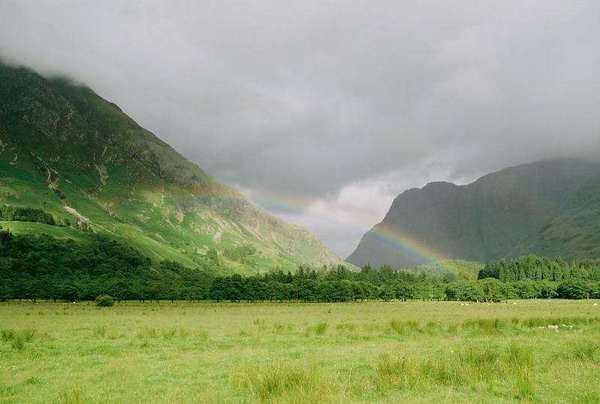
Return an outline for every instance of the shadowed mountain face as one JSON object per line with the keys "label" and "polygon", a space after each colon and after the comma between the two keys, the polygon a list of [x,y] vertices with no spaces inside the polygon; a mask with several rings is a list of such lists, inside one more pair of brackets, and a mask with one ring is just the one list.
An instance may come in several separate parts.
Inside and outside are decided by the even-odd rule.
{"label": "shadowed mountain face", "polygon": [[[0,65],[0,205],[40,209],[52,215],[60,225],[50,231],[68,238],[81,229],[106,234],[128,243],[154,259],[171,259],[191,266],[209,257],[223,260],[233,270],[266,270],[274,268],[292,269],[298,264],[322,265],[341,262],[336,256],[305,230],[285,223],[256,208],[237,192],[213,180],[197,166],[184,158],[168,145],[140,126],[113,104],[99,97],[90,89],[59,79],[46,79],[26,69]],[[15,231],[43,232],[46,225],[12,223]]]}
{"label": "shadowed mountain face", "polygon": [[506,169],[487,175],[468,185],[462,186],[441,182],[428,184],[424,188],[408,190],[397,197],[383,221],[366,234],[348,261],[356,265],[372,265],[411,266],[442,258],[486,261],[532,253],[552,256],[559,255],[566,257],[600,257],[600,163],[570,160],[556,160],[539,162]]}

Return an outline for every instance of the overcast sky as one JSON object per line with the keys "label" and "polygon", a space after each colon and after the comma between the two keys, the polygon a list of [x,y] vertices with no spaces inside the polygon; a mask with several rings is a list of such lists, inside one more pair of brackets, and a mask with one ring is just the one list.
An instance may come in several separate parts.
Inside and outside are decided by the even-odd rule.
{"label": "overcast sky", "polygon": [[437,179],[463,183],[491,170],[544,158],[567,157],[597,158],[600,153],[600,1],[551,0],[449,1],[372,0],[118,1],[0,0],[0,57],[32,67],[45,74],[65,74],[92,87],[218,179],[242,189],[260,205],[274,213],[311,229],[341,256],[348,256],[364,231],[383,218],[394,196],[404,190]]}

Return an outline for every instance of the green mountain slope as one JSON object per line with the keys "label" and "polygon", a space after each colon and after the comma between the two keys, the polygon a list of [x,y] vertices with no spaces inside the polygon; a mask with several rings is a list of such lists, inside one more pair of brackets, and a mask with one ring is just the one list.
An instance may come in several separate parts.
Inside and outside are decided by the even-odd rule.
{"label": "green mountain slope", "polygon": [[529,243],[529,248],[541,255],[557,255],[566,257],[589,258],[600,258],[600,175],[592,179],[570,196],[563,212],[553,219],[542,229],[541,236]]}
{"label": "green mountain slope", "polygon": [[365,235],[348,261],[357,265],[376,265],[411,266],[443,259],[460,259],[482,262],[531,253],[569,257],[598,256],[600,241],[600,169],[600,163],[570,160],[556,160],[539,162],[506,169],[483,177],[471,184],[462,186],[446,183],[430,183],[423,188],[406,191],[396,198],[384,220]]}
{"label": "green mountain slope", "polygon": [[54,230],[69,238],[74,229],[104,233],[130,244],[154,260],[168,259],[191,265],[209,260],[236,271],[262,271],[274,268],[293,269],[299,264],[323,265],[341,262],[336,256],[305,230],[285,223],[256,208],[237,192],[213,180],[197,166],[184,158],[168,145],[140,126],[115,105],[99,97],[90,89],[62,79],[47,79],[27,69],[0,65],[0,205],[40,209],[54,216],[59,225]]}

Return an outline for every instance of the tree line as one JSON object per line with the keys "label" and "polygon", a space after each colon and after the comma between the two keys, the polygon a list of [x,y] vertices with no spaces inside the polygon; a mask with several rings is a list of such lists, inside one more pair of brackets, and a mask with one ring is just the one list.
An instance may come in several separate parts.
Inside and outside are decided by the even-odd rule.
{"label": "tree line", "polygon": [[511,260],[502,260],[497,262],[489,263],[479,272],[478,279],[491,278],[495,278],[505,282],[525,280],[546,281],[581,280],[596,281],[600,281],[600,260],[596,259],[578,260],[570,262],[566,261],[561,258],[550,258],[531,255]]}
{"label": "tree line", "polygon": [[56,223],[53,216],[40,209],[17,207],[5,205],[0,207],[0,220],[11,221],[15,221],[36,222],[51,225],[55,225]]}
{"label": "tree line", "polygon": [[[196,268],[188,268],[178,263],[165,261],[156,264],[131,247],[101,235],[83,233],[82,240],[59,239],[46,235],[16,235],[0,230],[0,299],[49,299],[70,301],[95,299],[101,295],[108,295],[120,300],[181,300],[344,302],[366,300],[414,300],[497,301],[516,298],[600,298],[600,278],[597,264],[591,261],[576,263],[537,257],[527,257],[507,262],[503,261],[486,265],[479,275],[479,279],[462,279],[450,272],[407,272],[386,267],[375,269],[367,266],[355,272],[343,266],[320,269],[301,267],[293,273],[278,271],[250,276],[225,273],[210,259]],[[246,251],[238,251],[239,256],[246,255]]]}

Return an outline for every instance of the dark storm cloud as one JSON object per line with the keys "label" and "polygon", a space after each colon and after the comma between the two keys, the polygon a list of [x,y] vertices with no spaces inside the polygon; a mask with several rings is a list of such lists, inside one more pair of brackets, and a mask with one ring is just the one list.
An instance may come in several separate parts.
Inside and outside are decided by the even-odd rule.
{"label": "dark storm cloud", "polygon": [[600,150],[600,4],[596,1],[326,1],[255,0],[251,1],[80,1],[4,0],[0,2],[0,56],[45,72],[66,74],[88,84],[219,179],[250,189],[318,201],[340,201],[340,191],[376,180],[390,197],[407,185],[420,185],[434,173],[442,173],[448,179],[468,178],[502,166],[551,157],[574,156],[595,158]]}

